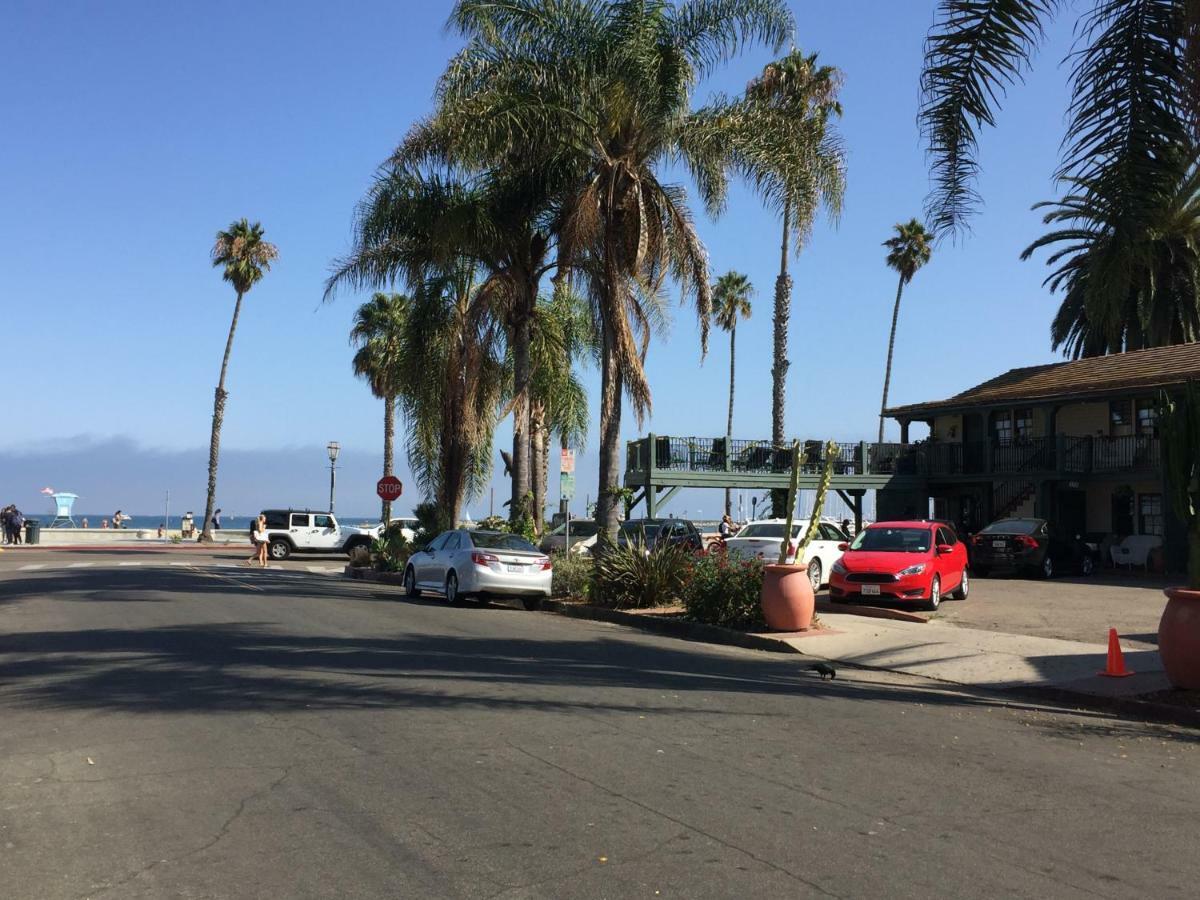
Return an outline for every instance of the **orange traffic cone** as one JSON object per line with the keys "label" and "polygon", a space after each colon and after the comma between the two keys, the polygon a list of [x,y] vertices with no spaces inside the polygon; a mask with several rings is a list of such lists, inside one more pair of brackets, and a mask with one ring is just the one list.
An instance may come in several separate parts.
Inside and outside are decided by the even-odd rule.
{"label": "orange traffic cone", "polygon": [[1120,645],[1116,628],[1110,628],[1109,635],[1107,661],[1106,670],[1097,674],[1108,677],[1126,677],[1135,674],[1132,670],[1126,670]]}

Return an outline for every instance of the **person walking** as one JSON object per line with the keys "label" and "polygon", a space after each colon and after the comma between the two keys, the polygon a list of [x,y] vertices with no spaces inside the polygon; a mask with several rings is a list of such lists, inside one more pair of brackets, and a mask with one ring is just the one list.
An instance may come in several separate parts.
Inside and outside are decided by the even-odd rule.
{"label": "person walking", "polygon": [[261,567],[268,567],[267,559],[268,543],[266,517],[260,514],[253,524],[252,541],[255,548],[255,555],[248,560],[248,565],[252,565],[257,561]]}
{"label": "person walking", "polygon": [[124,527],[123,522],[124,524],[125,517],[119,508],[114,514],[112,518],[112,527],[115,529],[120,529]]}
{"label": "person walking", "polygon": [[212,524],[212,528],[216,530],[221,530],[221,519],[220,519],[222,511],[219,507],[213,512]]}
{"label": "person walking", "polygon": [[12,526],[12,543],[18,545],[23,542],[22,535],[22,530],[25,524],[25,519],[22,513],[14,507],[11,520]]}

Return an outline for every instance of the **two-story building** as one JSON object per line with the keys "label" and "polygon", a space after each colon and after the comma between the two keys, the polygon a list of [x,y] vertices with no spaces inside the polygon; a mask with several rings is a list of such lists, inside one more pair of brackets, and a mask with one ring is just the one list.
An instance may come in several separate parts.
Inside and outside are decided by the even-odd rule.
{"label": "two-story building", "polygon": [[[902,444],[910,447],[907,468],[924,479],[924,490],[880,492],[881,509],[898,515],[933,499],[936,513],[972,532],[1005,515],[1036,515],[1054,521],[1062,530],[1116,540],[1131,534],[1153,534],[1163,537],[1168,566],[1181,567],[1185,552],[1185,532],[1167,502],[1156,414],[1161,394],[1200,377],[1200,342],[1012,370],[947,399],[890,408],[886,414],[900,422]],[[911,423],[927,423],[929,437],[915,444],[908,442]]]}

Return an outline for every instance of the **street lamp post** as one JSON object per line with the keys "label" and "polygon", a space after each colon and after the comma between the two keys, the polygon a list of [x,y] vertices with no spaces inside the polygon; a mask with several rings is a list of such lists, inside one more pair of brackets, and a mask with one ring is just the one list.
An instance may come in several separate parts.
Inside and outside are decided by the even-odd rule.
{"label": "street lamp post", "polygon": [[340,450],[340,444],[336,441],[330,441],[327,446],[328,455],[330,462],[330,488],[329,511],[334,513],[334,505],[336,461]]}

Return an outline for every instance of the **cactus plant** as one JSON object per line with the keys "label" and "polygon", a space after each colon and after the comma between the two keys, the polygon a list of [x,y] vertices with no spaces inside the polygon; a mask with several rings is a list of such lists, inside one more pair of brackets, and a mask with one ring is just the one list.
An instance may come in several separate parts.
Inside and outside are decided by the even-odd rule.
{"label": "cactus plant", "polygon": [[798,486],[800,466],[800,441],[794,439],[792,449],[791,473],[787,495],[787,507],[786,524],[778,561],[778,565],[786,565],[793,524],[794,511]]}
{"label": "cactus plant", "polygon": [[[831,439],[825,446],[825,463],[823,468],[807,530],[796,551],[796,559],[800,560],[817,531],[817,526],[823,511],[828,489],[830,485],[839,450],[837,443]],[[790,519],[788,532],[790,535]]]}

